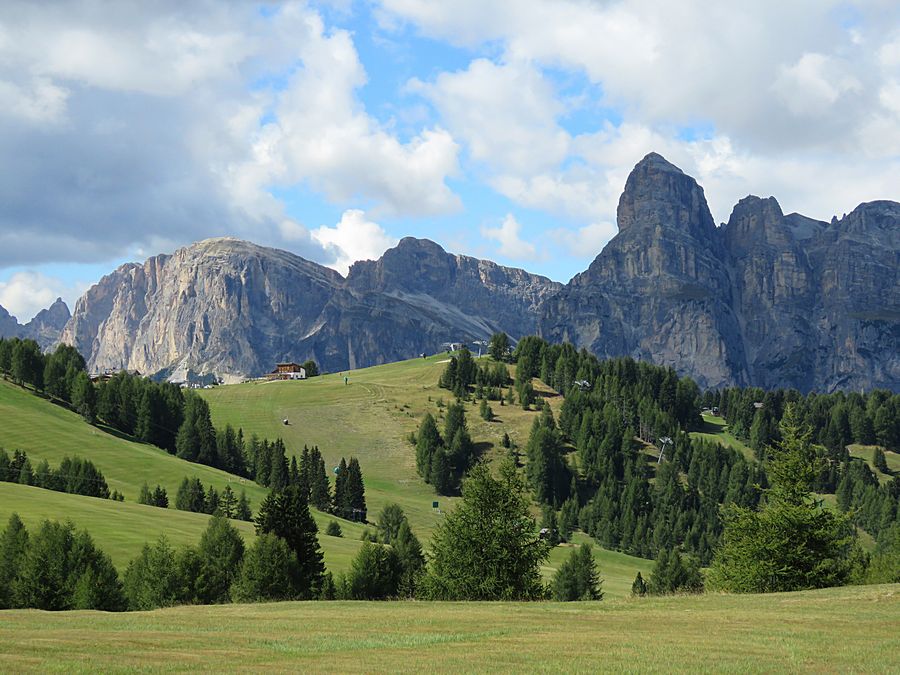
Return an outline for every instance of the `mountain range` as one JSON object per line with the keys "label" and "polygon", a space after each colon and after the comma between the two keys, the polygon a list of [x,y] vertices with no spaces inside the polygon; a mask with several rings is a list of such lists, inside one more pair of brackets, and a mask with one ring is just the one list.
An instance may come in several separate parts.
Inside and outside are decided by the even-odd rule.
{"label": "mountain range", "polygon": [[638,163],[629,176],[617,209],[618,232],[586,270],[564,285],[525,271],[450,253],[431,241],[406,237],[377,260],[356,262],[346,276],[290,253],[230,238],[209,239],[137,264],[123,265],[90,288],[78,301],[71,319],[59,300],[37,325],[39,315],[24,328],[0,311],[0,334],[40,334],[46,347],[57,339],[80,348],[93,371],[124,368],[181,379],[187,371],[214,373],[229,380],[266,373],[279,361],[315,359],[326,372],[368,366],[439,350],[445,343],[485,339],[498,330],[514,338],[537,333],[552,341],[569,341],[602,357],[626,355],[670,366],[707,387],[750,385],[826,391],[900,387],[900,203],[886,201],[865,202],[844,217],[826,222],[783,212],[775,198],[746,197],[735,206],[728,222],[716,227],[698,182],[653,152]]}

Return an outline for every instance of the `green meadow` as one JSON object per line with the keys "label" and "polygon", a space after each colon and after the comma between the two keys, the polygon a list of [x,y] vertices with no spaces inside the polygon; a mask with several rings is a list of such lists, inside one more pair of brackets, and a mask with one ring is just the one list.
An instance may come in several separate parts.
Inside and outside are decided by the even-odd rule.
{"label": "green meadow", "polygon": [[[426,548],[434,526],[453,505],[454,498],[439,497],[416,475],[413,449],[406,438],[428,410],[441,422],[439,399],[450,401],[449,393],[435,386],[447,356],[441,355],[350,372],[347,386],[339,373],[299,382],[254,382],[201,391],[209,399],[216,425],[228,423],[265,438],[283,437],[291,453],[302,451],[303,444],[319,446],[331,467],[343,457],[358,456],[363,467],[370,520],[375,520],[384,503],[399,502]],[[0,481],[0,524],[15,510],[30,529],[38,526],[43,519],[70,520],[78,527],[87,530],[121,570],[148,543],[164,533],[175,546],[198,543],[209,516],[136,504],[142,483],[166,487],[172,504],[183,476],[198,476],[204,484],[246,491],[254,511],[267,492],[255,483],[203,465],[186,462],[159,449],[85,423],[78,415],[22,388],[0,380],[0,448],[25,450],[34,465],[45,458],[55,467],[66,455],[90,458],[105,476],[111,489],[124,493],[125,503],[60,493]],[[474,439],[489,458],[499,454],[500,439],[505,431],[522,447],[536,412],[492,404],[498,419],[489,423],[480,418],[472,405],[467,416]],[[335,573],[346,569],[358,549],[364,527],[314,510],[327,567]],[[637,570],[647,576],[653,562],[594,546],[607,598],[627,596]],[[548,580],[569,554],[572,546],[555,547],[542,570]],[[344,536],[340,539],[323,534],[329,520],[339,520]],[[252,523],[233,522],[249,545],[255,536]],[[560,398],[548,398],[558,411]],[[576,541],[592,541],[581,534]]]}
{"label": "green meadow", "polygon": [[900,608],[900,584],[765,595],[726,595],[680,596],[581,603],[509,603],[325,602],[183,607],[119,615],[96,612],[48,613],[30,610],[0,611],[0,670],[7,672],[183,672],[187,671],[406,672],[695,672],[900,672],[900,634],[896,631]]}

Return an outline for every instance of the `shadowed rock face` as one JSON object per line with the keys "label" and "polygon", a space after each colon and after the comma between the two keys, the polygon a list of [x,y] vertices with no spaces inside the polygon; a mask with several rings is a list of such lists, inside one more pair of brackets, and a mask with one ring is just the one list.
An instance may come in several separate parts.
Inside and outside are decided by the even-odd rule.
{"label": "shadowed rock face", "polygon": [[94,286],[80,299],[61,339],[78,347],[87,356],[90,370],[129,368],[145,373],[197,371],[236,377],[268,373],[277,361],[314,359],[327,371],[377,364],[439,350],[443,342],[487,338],[494,330],[504,330],[515,336],[535,332],[538,304],[561,286],[544,278],[477,260],[451,255],[430,241],[406,239],[379,260],[354,264],[347,279],[332,270],[289,253],[233,239],[211,239],[138,264],[124,265]]}
{"label": "shadowed rock face", "polygon": [[[468,257],[449,254],[432,241],[407,238],[377,260],[354,263],[345,279],[334,271],[285,252],[231,239],[213,239],[118,269],[90,289],[80,300],[60,339],[80,348],[92,370],[127,368],[149,373],[191,370],[227,376],[257,375],[270,370],[276,361],[314,359],[329,371],[388,362],[438,350],[443,342],[482,339],[501,329],[515,338],[537,332],[552,341],[568,340],[603,357],[628,355],[669,366],[707,386],[748,385],[824,390],[882,387],[900,390],[900,204],[884,201],[863,204],[844,218],[826,223],[795,214],[784,215],[775,198],[746,197],[736,205],[727,224],[716,228],[702,190],[695,180],[654,152],[635,165],[618,205],[619,231],[588,268],[564,286],[539,276]],[[7,320],[0,311],[0,331]]]}
{"label": "shadowed rock face", "polygon": [[29,338],[35,340],[43,350],[47,350],[58,342],[62,331],[70,317],[69,308],[61,298],[57,298],[49,308],[42,310],[30,321],[24,325],[20,325],[15,317],[10,315],[6,309],[0,306],[0,337],[10,337]]}
{"label": "shadowed rock face", "polygon": [[900,389],[900,204],[885,201],[864,204],[842,219],[827,224],[796,214],[784,215],[775,198],[746,197],[737,204],[726,226],[714,228],[701,188],[689,177],[655,153],[641,160],[629,177],[618,208],[619,231],[586,271],[579,275],[541,309],[540,332],[550,340],[569,340],[602,356],[630,355],[673,367],[710,387],[734,384],[824,390],[882,387]]}

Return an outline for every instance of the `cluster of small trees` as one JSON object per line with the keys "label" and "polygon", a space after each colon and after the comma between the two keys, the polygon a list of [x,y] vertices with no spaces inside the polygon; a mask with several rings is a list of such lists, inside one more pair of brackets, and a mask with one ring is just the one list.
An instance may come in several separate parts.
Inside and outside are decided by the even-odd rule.
{"label": "cluster of small trees", "polygon": [[438,494],[447,495],[455,492],[462,476],[476,460],[476,448],[469,433],[463,404],[458,401],[447,406],[445,415],[444,434],[441,434],[431,413],[426,414],[415,437],[417,470],[425,481],[433,485]]}
{"label": "cluster of small trees", "polygon": [[37,531],[30,535],[18,515],[14,512],[0,538],[0,609],[13,608],[33,608],[45,610],[92,609],[119,611],[126,609],[126,601],[118,574],[109,557],[96,547],[90,535],[84,531],[76,531],[73,524],[43,521]]}
{"label": "cluster of small trees", "polygon": [[451,357],[449,362],[439,379],[438,386],[450,390],[458,399],[464,399],[468,397],[470,389],[474,386],[477,398],[485,397],[494,400],[500,400],[500,390],[510,382],[508,370],[505,364],[500,361],[483,365],[478,364],[474,359],[471,353],[465,346],[457,354]]}
{"label": "cluster of small trees", "polygon": [[76,456],[72,458],[66,457],[62,460],[58,468],[53,469],[45,458],[34,467],[24,451],[15,450],[11,458],[4,449],[0,447],[0,480],[38,487],[55,491],[121,501],[125,498],[117,491],[111,492],[103,475],[91,461]]}
{"label": "cluster of small trees", "polygon": [[[198,477],[189,478],[185,477],[180,484],[176,497],[175,504],[176,509],[185,511],[215,515],[247,521],[252,519],[250,504],[243,489],[238,498],[228,484],[221,493],[211,485],[205,489]],[[168,500],[165,490],[158,486],[151,494],[146,483],[141,493],[143,499],[146,494],[150,501],[141,501],[156,506],[162,506],[163,501],[168,505]]]}
{"label": "cluster of small trees", "polygon": [[340,574],[335,581],[335,598],[349,600],[381,600],[395,598],[415,598],[425,566],[425,559],[421,545],[412,531],[402,508],[396,504],[388,504],[382,510],[378,519],[377,535],[375,541],[365,540],[346,573]]}

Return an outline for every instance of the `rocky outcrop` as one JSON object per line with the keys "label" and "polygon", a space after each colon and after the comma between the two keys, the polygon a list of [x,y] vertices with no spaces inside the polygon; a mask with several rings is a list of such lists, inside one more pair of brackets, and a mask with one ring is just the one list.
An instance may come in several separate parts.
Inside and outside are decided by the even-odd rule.
{"label": "rocky outcrop", "polygon": [[57,298],[49,308],[42,310],[30,321],[24,325],[20,325],[15,317],[9,314],[7,310],[0,306],[0,337],[16,337],[34,339],[45,352],[58,342],[62,331],[71,316],[67,305],[61,298]]}
{"label": "rocky outcrop", "polygon": [[125,265],[103,279],[80,299],[61,339],[74,345],[87,355],[89,368],[96,371],[125,368],[147,373],[183,374],[188,370],[234,378],[265,373],[278,361],[314,359],[327,371],[378,364],[439,350],[443,342],[487,338],[494,330],[504,330],[515,336],[535,332],[538,305],[561,285],[538,276],[461,256],[453,256],[429,240],[404,239],[379,260],[354,264],[346,280],[332,270],[289,253],[233,239],[212,239],[136,264]]}
{"label": "rocky outcrop", "polygon": [[655,153],[640,161],[629,177],[618,208],[619,231],[589,267],[543,306],[539,331],[550,340],[569,340],[602,356],[629,355],[669,366],[711,388],[735,384],[825,390],[882,387],[900,390],[900,204],[888,202],[865,203],[844,218],[826,223],[795,214],[784,215],[775,198],[746,197],[735,206],[727,225],[715,228],[701,188],[689,177]]}
{"label": "rocky outcrop", "polygon": [[[347,277],[286,252],[231,239],[214,239],[120,268],[97,283],[80,300],[60,339],[78,346],[93,370],[128,368],[148,374],[197,372],[236,377],[265,373],[276,361],[314,359],[326,370],[362,367],[436,351],[446,342],[481,339],[500,329],[515,338],[537,332],[552,341],[568,340],[603,357],[627,355],[670,366],[704,386],[751,385],[825,391],[881,387],[900,391],[900,204],[885,201],[862,204],[850,214],[827,223],[796,214],[784,215],[776,199],[750,196],[737,203],[727,223],[716,227],[697,181],[654,152],[635,165],[617,207],[619,231],[588,268],[564,286],[539,276],[474,258],[449,254],[433,242],[407,237],[377,260],[354,263]],[[0,311],[0,329],[10,320]]]}

